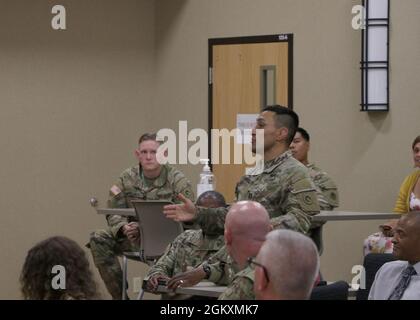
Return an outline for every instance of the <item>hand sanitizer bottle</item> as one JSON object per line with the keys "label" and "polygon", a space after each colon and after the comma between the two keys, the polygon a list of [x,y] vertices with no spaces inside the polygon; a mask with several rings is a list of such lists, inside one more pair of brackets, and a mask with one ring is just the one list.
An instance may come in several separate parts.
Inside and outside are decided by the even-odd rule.
{"label": "hand sanitizer bottle", "polygon": [[200,159],[200,163],[204,165],[203,168],[202,172],[200,174],[200,180],[198,184],[197,185],[197,198],[203,193],[207,191],[210,191],[215,189],[215,183],[214,176],[210,169],[209,164],[209,159]]}

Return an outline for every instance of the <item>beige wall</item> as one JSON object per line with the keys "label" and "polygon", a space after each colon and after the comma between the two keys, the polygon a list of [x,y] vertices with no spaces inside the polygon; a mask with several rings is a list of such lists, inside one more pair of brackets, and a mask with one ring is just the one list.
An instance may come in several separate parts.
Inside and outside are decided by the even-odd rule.
{"label": "beige wall", "polygon": [[[359,112],[360,94],[360,33],[351,28],[351,7],[361,1],[341,0],[211,0],[158,0],[156,10],[156,73],[157,107],[170,102],[169,117],[157,118],[166,126],[176,127],[177,119],[187,119],[192,127],[207,127],[207,117],[203,116],[207,111],[207,38],[259,35],[282,33],[293,33],[295,37],[294,58],[294,107],[301,117],[301,124],[310,131],[313,141],[311,158],[334,177],[340,188],[342,210],[378,211],[391,211],[400,184],[405,175],[411,171],[410,145],[415,136],[419,134],[420,106],[420,92],[417,87],[420,80],[420,67],[417,61],[420,54],[420,44],[418,40],[420,25],[420,2],[416,0],[392,1],[391,16],[391,112],[372,115]],[[362,260],[362,242],[365,236],[376,230],[379,221],[367,222],[329,222],[325,228],[325,249],[322,259],[322,271],[328,279],[351,279],[350,268]],[[195,178],[198,174],[199,168],[186,168],[186,172]]]}
{"label": "beige wall", "polygon": [[[0,147],[3,152],[0,158],[0,251],[2,255],[0,282],[0,299],[19,298],[17,279],[27,250],[38,241],[50,235],[61,234],[75,239],[82,245],[87,241],[89,232],[104,225],[104,219],[94,215],[87,201],[94,194],[104,203],[109,186],[122,169],[133,163],[132,150],[139,132],[166,127],[177,128],[177,120],[188,120],[189,127],[207,127],[207,38],[284,33],[295,34],[294,92],[295,110],[301,115],[302,123],[312,134],[313,142],[311,158],[332,174],[339,186],[343,210],[390,211],[401,181],[411,168],[409,144],[418,131],[420,91],[416,88],[420,78],[418,31],[420,27],[420,2],[416,0],[392,1],[391,54],[391,111],[384,114],[368,114],[359,112],[360,90],[360,34],[351,28],[351,7],[360,1],[344,0],[129,0],[60,1],[67,9],[67,31],[53,31],[50,27],[52,1],[0,0]],[[364,237],[375,229],[379,222],[328,223],[325,229],[325,251],[322,259],[324,275],[329,279],[350,279],[350,267],[361,261],[361,243]],[[199,167],[183,166],[187,176],[196,183]]]}
{"label": "beige wall", "polygon": [[152,0],[124,0],[121,6],[115,0],[77,1],[59,1],[67,8],[67,31],[53,31],[50,26],[51,8],[55,1],[1,1],[0,5],[0,147],[2,151],[0,159],[0,235],[1,268],[0,279],[0,299],[19,298],[17,281],[26,252],[32,245],[50,235],[66,235],[85,245],[91,230],[105,226],[105,218],[96,216],[88,203],[89,197],[96,195],[103,205],[107,195],[107,190],[122,169],[134,163],[132,152],[136,145],[136,139],[141,131],[150,129],[153,92],[154,34],[154,5]]}

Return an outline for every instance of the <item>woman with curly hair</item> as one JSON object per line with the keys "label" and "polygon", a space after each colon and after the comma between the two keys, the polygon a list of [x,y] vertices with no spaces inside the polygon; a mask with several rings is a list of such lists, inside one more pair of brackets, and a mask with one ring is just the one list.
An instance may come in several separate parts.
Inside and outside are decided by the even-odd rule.
{"label": "woman with curly hair", "polygon": [[[97,299],[98,298],[96,285],[89,267],[89,263],[82,248],[74,241],[68,238],[60,236],[55,236],[47,239],[37,244],[28,252],[20,277],[21,289],[24,299],[49,300]],[[53,273],[53,266],[60,266],[64,267],[65,273],[65,288],[61,289],[54,289],[52,284],[54,279],[58,274]]]}

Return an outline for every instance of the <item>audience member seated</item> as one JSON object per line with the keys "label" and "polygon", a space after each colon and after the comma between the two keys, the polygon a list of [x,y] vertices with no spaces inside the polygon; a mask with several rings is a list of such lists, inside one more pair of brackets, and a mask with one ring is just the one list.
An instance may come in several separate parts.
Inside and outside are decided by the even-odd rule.
{"label": "audience member seated", "polygon": [[267,211],[262,205],[256,202],[248,201],[243,201],[232,206],[226,217],[225,228],[225,239],[226,249],[229,255],[239,268],[239,272],[234,275],[226,290],[219,296],[219,300],[255,300],[253,288],[254,282],[254,270],[250,265],[248,261],[248,257],[255,257],[258,253],[267,235],[272,229]]}
{"label": "audience member seated", "polygon": [[[24,299],[33,300],[65,300],[94,299],[98,298],[96,287],[85,253],[79,245],[72,240],[65,237],[56,236],[47,239],[39,243],[28,251],[20,277],[21,291]],[[54,266],[63,266],[63,270],[52,271]]]}
{"label": "audience member seated", "polygon": [[309,299],[312,290],[319,271],[319,256],[316,246],[310,238],[294,231],[288,230],[275,230],[269,233],[256,258],[250,263],[255,265],[255,279],[254,288],[257,300],[304,300]]}
{"label": "audience member seated", "polygon": [[[227,284],[227,289],[219,297],[220,300],[250,300],[255,299],[253,288],[254,278],[254,271],[250,266],[248,262],[248,257],[257,255],[260,248],[265,240],[265,237],[272,228],[270,224],[269,216],[266,209],[259,203],[251,201],[240,201],[231,206],[227,214],[225,221],[225,245],[226,250],[221,250],[209,260],[212,261],[219,259],[220,267],[224,269],[223,275],[223,279],[214,280],[214,282],[220,285]],[[189,286],[197,281],[189,276],[198,274],[198,279],[203,279],[198,271],[203,272],[207,279],[211,279],[211,269],[207,269],[208,264],[206,263],[198,268],[188,273],[179,275],[171,279],[168,284],[169,288],[175,289],[179,286]]]}
{"label": "audience member seated", "polygon": [[[330,211],[339,206],[339,199],[338,190],[336,184],[328,174],[313,163],[309,163],[308,154],[310,147],[310,135],[304,128],[299,127],[296,131],[293,141],[290,145],[290,149],[294,158],[298,160],[308,168],[310,176],[314,184],[317,194],[320,209],[326,211]],[[317,246],[320,254],[322,254],[323,248],[321,228],[325,222],[316,222],[312,221],[310,230],[309,231],[309,235],[313,240]]]}
{"label": "audience member seated", "polygon": [[317,192],[320,209],[329,211],[339,206],[339,199],[338,190],[336,184],[328,174],[313,163],[309,163],[308,154],[310,147],[310,134],[304,129],[300,127],[296,130],[296,133],[290,147],[293,157],[299,161],[307,167]]}
{"label": "audience member seated", "polygon": [[404,213],[411,211],[419,211],[420,209],[420,157],[420,136],[417,136],[412,145],[413,157],[415,171],[405,178],[400,188],[399,195],[393,212]]}
{"label": "audience member seated", "polygon": [[[170,278],[179,273],[187,271],[199,265],[211,255],[215,253],[224,246],[224,238],[222,233],[216,229],[213,233],[209,227],[205,234],[202,230],[187,230],[177,237],[168,247],[163,255],[151,268],[145,278],[147,283],[146,288],[148,291],[155,292],[159,284],[165,284]],[[227,206],[223,195],[215,191],[207,191],[200,195],[196,203],[199,206],[209,208],[217,208]],[[191,296],[175,294],[164,294],[161,299],[187,299]]]}
{"label": "audience member seated", "polygon": [[394,232],[393,245],[393,254],[399,260],[386,263],[381,267],[377,273],[369,294],[369,300],[420,300],[420,211],[414,211],[402,216],[398,222]]}
{"label": "audience member seated", "polygon": [[[412,211],[420,210],[420,141],[420,136],[417,136],[412,144],[413,158],[415,171],[405,178],[400,188],[399,194],[395,205],[394,212],[403,214]],[[371,253],[392,253],[392,244],[393,230],[398,220],[392,220],[379,227],[380,231],[368,237],[364,242],[364,255]]]}
{"label": "audience member seated", "polygon": [[[194,196],[190,182],[182,172],[167,164],[160,164],[157,157],[160,144],[155,133],[145,133],[139,138],[138,148],[134,151],[138,164],[123,171],[109,191],[108,208],[132,208],[131,200],[162,200],[178,202],[178,194],[193,200]],[[107,288],[113,299],[117,300],[122,298],[123,290],[122,280],[123,274],[118,258],[125,252],[139,252],[141,235],[138,222],[136,217],[125,217],[117,215],[109,215],[107,218],[108,228],[91,232],[90,241],[87,246],[91,251],[94,262]]]}

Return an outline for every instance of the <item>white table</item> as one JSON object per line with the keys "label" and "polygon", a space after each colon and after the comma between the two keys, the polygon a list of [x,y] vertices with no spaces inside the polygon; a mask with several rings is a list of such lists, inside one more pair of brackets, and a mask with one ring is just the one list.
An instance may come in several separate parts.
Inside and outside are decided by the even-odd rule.
{"label": "white table", "polygon": [[107,215],[118,215],[130,217],[135,217],[136,215],[135,209],[133,208],[114,208],[116,209],[110,208],[98,208],[96,210],[98,214]]}
{"label": "white table", "polygon": [[395,213],[387,213],[365,212],[358,212],[336,211],[321,211],[321,213],[316,215],[312,216],[313,221],[338,221],[361,220],[377,220],[398,219],[401,217],[401,214]]}
{"label": "white table", "polygon": [[[318,214],[313,216],[313,221],[335,221],[358,220],[375,220],[398,219],[401,217],[401,214],[395,213],[387,213],[365,212],[359,212],[337,211],[322,211]],[[98,208],[97,211],[98,214],[107,215],[136,216],[134,208],[120,208],[116,209],[106,208]]]}
{"label": "white table", "polygon": [[[216,298],[226,290],[226,286],[218,286],[211,282],[201,282],[195,286],[189,287],[179,287],[175,289],[175,293],[179,294],[194,295],[199,296],[212,297]],[[159,293],[174,293],[174,291],[170,290],[165,286],[158,286],[157,291]]]}
{"label": "white table", "polygon": [[[201,282],[195,286],[189,287],[179,287],[175,290],[175,293],[180,294],[193,295],[197,296],[212,297],[217,298],[226,290],[226,286],[218,286],[211,282]],[[157,293],[173,293],[174,291],[170,290],[165,286],[158,286]],[[349,298],[354,298],[357,292],[358,291],[349,286],[349,295],[348,293]],[[331,284],[332,282],[328,283]]]}

